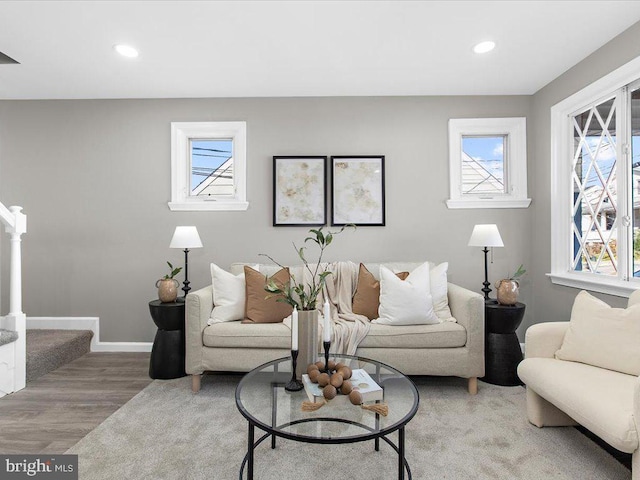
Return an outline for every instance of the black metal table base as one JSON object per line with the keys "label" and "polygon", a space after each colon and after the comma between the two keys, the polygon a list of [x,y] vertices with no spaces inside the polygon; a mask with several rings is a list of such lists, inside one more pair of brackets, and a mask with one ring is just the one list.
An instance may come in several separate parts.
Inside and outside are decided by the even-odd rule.
{"label": "black metal table base", "polygon": [[[272,437],[271,446],[272,449],[276,447],[275,435],[271,433],[265,433],[255,442],[255,430],[256,426],[252,423],[248,421],[247,453],[243,459],[239,473],[239,480],[243,480],[245,468],[247,469],[247,480],[253,480],[254,464],[254,452],[255,448],[268,438]],[[406,470],[406,480],[412,480],[412,476],[409,464],[405,457],[405,432],[403,427],[398,428],[398,446],[385,436],[378,436],[374,437],[375,445],[375,450],[379,452],[379,440],[382,439],[398,454],[398,480],[404,480]],[[348,440],[324,442],[318,439],[304,443],[354,443],[369,440]],[[292,422],[291,424],[313,421],[323,420],[327,421],[341,421],[337,419],[328,419],[307,419],[300,421]],[[345,421],[343,422],[355,424],[355,422]],[[357,424],[367,429],[370,429],[363,425]],[[299,439],[294,441],[300,441]]]}

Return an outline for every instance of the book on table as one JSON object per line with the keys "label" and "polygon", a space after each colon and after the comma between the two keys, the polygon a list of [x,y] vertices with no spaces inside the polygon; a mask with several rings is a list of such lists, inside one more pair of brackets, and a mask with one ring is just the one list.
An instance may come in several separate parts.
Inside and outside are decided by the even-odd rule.
{"label": "book on table", "polygon": [[[352,384],[354,390],[358,390],[362,395],[364,402],[383,400],[383,390],[371,377],[364,369],[353,369],[352,376],[349,380]],[[312,382],[307,374],[303,374],[302,377],[304,388],[310,401],[312,402],[323,401],[322,387],[317,384]]]}

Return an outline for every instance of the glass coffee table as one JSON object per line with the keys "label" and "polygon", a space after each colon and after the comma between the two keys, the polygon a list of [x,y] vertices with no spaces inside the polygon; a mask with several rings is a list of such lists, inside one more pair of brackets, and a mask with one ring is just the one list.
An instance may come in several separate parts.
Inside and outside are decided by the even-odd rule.
{"label": "glass coffee table", "polygon": [[[246,467],[248,480],[253,480],[255,448],[267,438],[271,437],[271,448],[276,448],[276,438],[280,437],[298,442],[328,444],[352,443],[374,440],[374,449],[378,452],[381,438],[398,453],[398,479],[411,478],[411,471],[405,456],[405,426],[414,416],[419,406],[419,394],[413,382],[400,372],[385,364],[365,358],[342,355],[332,355],[329,359],[347,364],[353,369],[359,368],[367,371],[374,381],[384,389],[383,402],[388,405],[388,415],[384,416],[351,404],[347,396],[341,394],[316,411],[302,411],[302,402],[309,401],[305,389],[295,392],[287,392],[284,387],[291,379],[291,359],[287,357],[275,360],[258,367],[245,375],[238,384],[235,395],[238,409],[248,422],[247,452],[240,468],[239,478],[242,480]],[[398,432],[397,444],[393,443],[388,437],[394,431]],[[266,433],[256,440],[256,427]]]}

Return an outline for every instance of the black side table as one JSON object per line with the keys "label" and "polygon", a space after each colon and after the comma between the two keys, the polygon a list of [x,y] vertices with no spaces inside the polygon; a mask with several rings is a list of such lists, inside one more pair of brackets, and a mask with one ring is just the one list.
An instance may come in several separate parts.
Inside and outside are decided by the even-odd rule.
{"label": "black side table", "polygon": [[485,375],[481,380],[493,384],[505,386],[523,385],[517,374],[517,367],[523,358],[518,338],[515,332],[522,321],[526,307],[522,302],[512,306],[499,305],[496,301],[486,301],[485,306]]}
{"label": "black side table", "polygon": [[185,302],[162,303],[159,299],[149,302],[149,307],[152,319],[158,328],[153,344],[150,361],[149,376],[153,379],[171,379],[186,376],[185,367]]}

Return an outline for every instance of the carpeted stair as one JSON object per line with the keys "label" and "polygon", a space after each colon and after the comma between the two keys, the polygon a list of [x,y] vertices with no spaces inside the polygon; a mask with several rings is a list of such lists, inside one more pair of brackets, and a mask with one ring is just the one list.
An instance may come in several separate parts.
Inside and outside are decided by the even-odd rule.
{"label": "carpeted stair", "polygon": [[82,356],[90,351],[90,343],[94,333],[89,330],[60,330],[28,329],[26,333],[26,379],[28,383]]}

